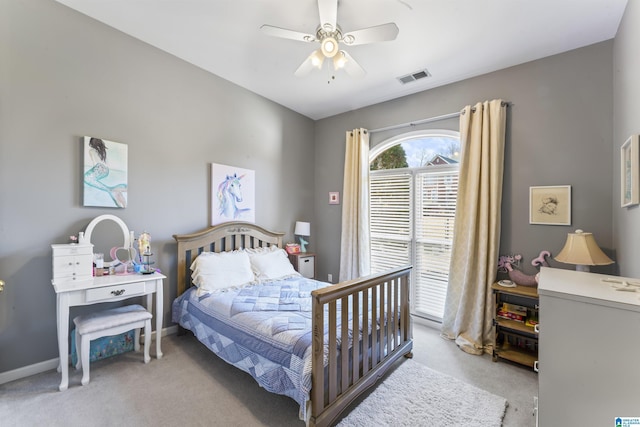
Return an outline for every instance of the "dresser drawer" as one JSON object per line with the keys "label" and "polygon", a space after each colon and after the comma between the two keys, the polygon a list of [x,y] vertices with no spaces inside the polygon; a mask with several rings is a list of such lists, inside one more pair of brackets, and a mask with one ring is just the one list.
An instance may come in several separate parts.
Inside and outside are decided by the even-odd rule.
{"label": "dresser drawer", "polygon": [[315,274],[315,256],[300,256],[298,259],[298,272],[303,276],[307,278],[314,278]]}
{"label": "dresser drawer", "polygon": [[145,292],[145,282],[135,282],[122,285],[116,285],[105,287],[89,289],[86,292],[86,302],[92,302],[120,297],[124,296],[129,297],[137,295],[143,295]]}
{"label": "dresser drawer", "polygon": [[52,245],[53,253],[54,258],[61,256],[88,255],[92,255],[93,251],[93,245],[85,245],[63,244]]}
{"label": "dresser drawer", "polygon": [[57,256],[53,257],[53,276],[55,279],[64,277],[81,276],[92,276],[92,264],[93,266],[92,254],[88,254],[82,255]]}

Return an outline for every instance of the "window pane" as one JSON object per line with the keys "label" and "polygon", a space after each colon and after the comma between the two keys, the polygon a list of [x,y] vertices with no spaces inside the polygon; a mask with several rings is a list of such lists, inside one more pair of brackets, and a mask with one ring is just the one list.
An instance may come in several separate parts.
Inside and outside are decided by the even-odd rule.
{"label": "window pane", "polygon": [[[392,147],[379,154],[371,165],[370,183],[371,205],[370,210],[371,232],[371,254],[372,274],[392,268],[408,264],[414,265],[412,280],[412,313],[438,320],[442,319],[449,277],[449,268],[455,217],[455,209],[458,186],[458,168],[459,140],[453,137],[438,136],[410,139],[402,142],[402,151]],[[399,161],[406,159],[408,167]],[[395,166],[390,159],[395,159]]]}

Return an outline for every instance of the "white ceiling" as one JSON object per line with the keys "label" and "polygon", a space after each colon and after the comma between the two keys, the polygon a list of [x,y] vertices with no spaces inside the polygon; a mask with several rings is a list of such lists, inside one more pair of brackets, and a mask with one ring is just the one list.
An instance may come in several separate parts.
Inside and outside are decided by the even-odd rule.
{"label": "white ceiling", "polygon": [[[347,51],[368,72],[363,79],[351,78],[342,71],[329,72],[327,66],[300,79],[292,74],[318,45],[264,35],[259,28],[263,23],[314,35],[319,22],[316,0],[56,0],[93,18],[313,119],[318,119],[446,84],[613,38],[628,0],[339,0],[337,24],[346,32],[394,21],[400,29],[395,41],[347,47]],[[427,68],[431,76],[403,86],[396,78]]]}

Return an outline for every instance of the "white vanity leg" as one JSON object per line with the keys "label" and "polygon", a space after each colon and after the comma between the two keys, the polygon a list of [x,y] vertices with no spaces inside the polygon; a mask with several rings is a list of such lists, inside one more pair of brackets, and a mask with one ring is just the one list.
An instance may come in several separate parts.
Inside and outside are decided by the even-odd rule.
{"label": "white vanity leg", "polygon": [[163,279],[157,279],[156,284],[156,347],[157,359],[160,359],[163,355],[161,349],[161,337],[162,333],[163,313]]}
{"label": "white vanity leg", "polygon": [[69,305],[68,296],[66,293],[57,293],[57,330],[58,336],[59,358],[60,362],[59,367],[61,374],[61,382],[58,390],[63,391],[68,388],[68,339]]}

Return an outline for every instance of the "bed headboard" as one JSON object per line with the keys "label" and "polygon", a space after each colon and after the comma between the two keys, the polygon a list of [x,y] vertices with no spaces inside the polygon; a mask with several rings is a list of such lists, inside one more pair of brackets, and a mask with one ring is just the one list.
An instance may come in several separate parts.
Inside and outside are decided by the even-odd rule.
{"label": "bed headboard", "polygon": [[178,270],[177,295],[179,296],[191,286],[191,278],[190,265],[201,252],[220,252],[248,248],[266,247],[274,245],[282,248],[282,239],[285,233],[270,231],[250,222],[228,222],[216,225],[195,233],[182,235],[172,235],[177,242],[177,264]]}

